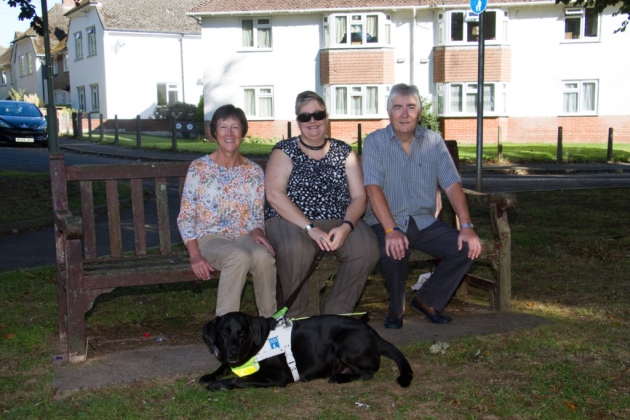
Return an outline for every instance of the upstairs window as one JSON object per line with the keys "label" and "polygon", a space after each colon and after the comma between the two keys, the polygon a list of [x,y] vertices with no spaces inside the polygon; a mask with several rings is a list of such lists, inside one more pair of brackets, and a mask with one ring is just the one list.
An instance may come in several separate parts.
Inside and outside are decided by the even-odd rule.
{"label": "upstairs window", "polygon": [[324,17],[324,45],[343,46],[372,46],[376,44],[391,44],[391,16],[380,13],[352,13],[350,14],[337,14]]}
{"label": "upstairs window", "polygon": [[598,30],[599,16],[593,8],[588,8],[584,9],[580,8],[567,8],[565,11],[565,20],[564,39],[569,40],[594,40],[598,38]]}
{"label": "upstairs window", "polygon": [[178,102],[178,84],[158,83],[157,86],[157,106],[163,106],[170,105]]}
{"label": "upstairs window", "polygon": [[19,58],[19,64],[20,72],[20,76],[25,76],[26,74],[26,60],[24,55],[20,55]]}
{"label": "upstairs window", "polygon": [[82,32],[78,32],[74,34],[75,42],[75,59],[82,59],[83,57],[82,36]]}
{"label": "upstairs window", "polygon": [[585,81],[564,81],[562,92],[563,96],[562,113],[565,114],[595,114],[597,110],[598,82],[594,80],[589,80]]}
{"label": "upstairs window", "polygon": [[256,118],[272,118],[274,113],[273,104],[273,87],[265,86],[267,87],[246,87],[243,89],[244,99],[244,111],[247,117]]}
{"label": "upstairs window", "polygon": [[[470,11],[451,11],[438,14],[438,44],[465,43],[478,43],[480,35],[479,24],[479,15]],[[505,41],[507,38],[507,12],[492,10],[485,11],[484,34],[484,41]]]}
{"label": "upstairs window", "polygon": [[32,54],[29,52],[26,53],[26,57],[27,73],[29,74],[33,74],[33,63]]}
{"label": "upstairs window", "polygon": [[97,51],[96,50],[96,36],[95,27],[93,26],[86,29],[88,41],[88,56],[95,55]]}
{"label": "upstairs window", "polygon": [[241,47],[249,49],[269,49],[272,47],[271,28],[271,22],[269,18],[258,18],[254,19],[241,19],[241,28],[242,36]]}
{"label": "upstairs window", "polygon": [[68,54],[65,54],[63,60],[63,70],[64,72],[68,72],[69,70],[69,58]]}
{"label": "upstairs window", "polygon": [[7,71],[2,70],[4,71],[0,72],[0,86],[6,86],[8,83],[8,75]]}
{"label": "upstairs window", "polygon": [[58,75],[59,71],[59,68],[58,59],[59,58],[55,57],[51,59],[53,60],[52,61],[53,75]]}

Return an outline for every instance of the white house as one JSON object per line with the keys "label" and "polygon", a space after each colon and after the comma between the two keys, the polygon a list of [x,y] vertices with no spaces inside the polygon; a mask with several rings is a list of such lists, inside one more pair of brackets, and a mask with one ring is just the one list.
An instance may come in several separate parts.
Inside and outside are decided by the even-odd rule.
{"label": "white house", "polygon": [[[323,96],[329,109],[332,137],[356,142],[358,122],[365,133],[388,124],[385,103],[391,85],[402,82],[415,84],[434,105],[433,110],[443,117],[444,138],[475,142],[479,23],[479,16],[471,12],[468,1],[437,2],[426,0],[334,0],[315,2],[304,0],[231,1],[217,0],[202,3],[189,14],[201,20],[204,57],[205,120],[209,120],[216,107],[230,102],[244,109],[250,121],[250,134],[266,137],[278,137],[285,133],[287,122],[295,120],[294,103],[296,95],[303,90],[315,90]],[[630,116],[625,102],[630,95],[625,49],[629,33],[612,34],[626,16],[612,17],[615,8],[608,8],[601,16],[588,9],[569,7],[547,0],[491,1],[485,12],[484,141],[496,142],[500,127],[504,141],[547,141],[556,139],[558,127],[563,126],[565,141],[605,141],[609,127],[614,128],[615,141],[630,141]]]}
{"label": "white house", "polygon": [[177,102],[198,103],[203,90],[203,75],[201,33],[197,20],[185,14],[199,4],[201,0],[82,0],[77,7],[72,8],[66,15],[70,20],[67,45],[71,79],[71,107],[89,112],[101,112],[105,118],[135,118],[138,114],[143,118],[151,118],[157,106]]}

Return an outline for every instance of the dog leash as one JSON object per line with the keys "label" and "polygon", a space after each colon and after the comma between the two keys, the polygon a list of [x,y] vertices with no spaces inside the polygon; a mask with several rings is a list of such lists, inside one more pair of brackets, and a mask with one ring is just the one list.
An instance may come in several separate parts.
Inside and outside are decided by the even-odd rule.
{"label": "dog leash", "polygon": [[290,296],[285,300],[283,308],[274,314],[273,317],[277,320],[283,317],[294,302],[302,288],[313,273],[318,267],[322,259],[327,251],[320,249],[316,255],[307,273],[304,278]]}

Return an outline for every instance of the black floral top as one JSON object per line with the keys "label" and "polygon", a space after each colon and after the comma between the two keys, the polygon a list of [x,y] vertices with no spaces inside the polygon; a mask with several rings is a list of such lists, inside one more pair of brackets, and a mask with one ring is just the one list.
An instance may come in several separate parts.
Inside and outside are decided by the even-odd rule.
{"label": "black floral top", "polygon": [[[289,177],[286,190],[289,198],[310,220],[343,219],[351,200],[348,181],[345,168],[346,160],[352,150],[350,146],[344,142],[329,138],[330,144],[328,152],[321,160],[315,160],[306,155],[299,147],[297,137],[279,141],[273,149],[279,149],[289,156],[294,164]],[[267,204],[265,211],[265,218],[279,217],[278,213],[271,206]]]}

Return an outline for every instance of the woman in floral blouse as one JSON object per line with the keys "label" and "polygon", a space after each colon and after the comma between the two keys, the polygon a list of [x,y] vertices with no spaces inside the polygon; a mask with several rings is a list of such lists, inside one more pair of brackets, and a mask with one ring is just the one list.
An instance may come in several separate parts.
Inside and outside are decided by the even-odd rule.
{"label": "woman in floral blouse", "polygon": [[216,316],[239,310],[241,296],[248,271],[252,274],[256,302],[260,316],[271,317],[276,311],[276,269],[273,248],[265,236],[263,215],[264,203],[264,181],[262,168],[240,154],[239,147],[248,129],[248,123],[243,111],[229,104],[216,109],[210,124],[210,132],[218,144],[218,150],[193,161],[190,165],[185,183],[178,220],[178,226],[188,252],[194,274],[202,280],[209,279],[212,271],[221,270],[216,309]]}

